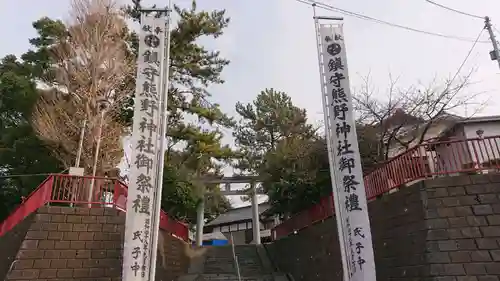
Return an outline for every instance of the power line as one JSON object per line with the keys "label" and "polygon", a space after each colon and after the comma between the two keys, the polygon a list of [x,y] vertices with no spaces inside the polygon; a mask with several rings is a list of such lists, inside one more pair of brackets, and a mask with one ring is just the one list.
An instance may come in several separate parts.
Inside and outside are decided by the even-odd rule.
{"label": "power line", "polygon": [[318,7],[325,10],[337,12],[346,15],[354,17],[365,20],[371,21],[376,23],[388,25],[389,26],[398,28],[423,34],[435,36],[444,38],[457,40],[467,42],[486,43],[490,43],[487,41],[475,41],[474,39],[470,38],[455,36],[442,34],[418,29],[398,24],[397,24],[382,20],[369,16],[339,8],[320,2],[312,0],[295,0],[305,4],[314,4]]}
{"label": "power line", "polygon": [[20,174],[8,175],[4,175],[0,176],[0,179],[13,178],[31,177],[38,176],[50,176],[56,174],[64,174],[67,170],[68,172],[69,168],[68,168],[56,173],[43,173],[25,174]]}
{"label": "power line", "polygon": [[[472,52],[477,44],[479,40],[479,39],[484,31],[484,28],[482,28],[475,41],[471,47],[471,48],[467,54],[463,61],[459,67],[457,71],[451,80],[448,84],[448,88],[458,76],[465,64],[469,58]],[[444,90],[447,91],[447,90],[448,89]]]}
{"label": "power line", "polygon": [[500,33],[499,29],[498,29],[494,26],[492,24],[493,29],[500,35]]}
{"label": "power line", "polygon": [[0,179],[17,178],[29,177],[42,176],[49,176],[54,174],[48,173],[41,173],[39,174],[24,174],[10,175],[0,176]]}
{"label": "power line", "polygon": [[482,19],[484,20],[484,17],[479,16],[471,14],[454,9],[443,5],[432,1],[430,0],[426,0],[426,2],[427,2],[434,5],[450,11],[460,14],[475,18]]}

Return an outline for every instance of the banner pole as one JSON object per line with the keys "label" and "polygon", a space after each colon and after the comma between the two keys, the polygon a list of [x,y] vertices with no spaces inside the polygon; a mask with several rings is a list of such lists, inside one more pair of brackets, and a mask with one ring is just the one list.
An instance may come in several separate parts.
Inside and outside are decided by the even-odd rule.
{"label": "banner pole", "polygon": [[328,106],[326,97],[328,94],[325,86],[323,65],[321,51],[322,46],[319,31],[319,18],[316,14],[316,4],[312,4],[317,47],[318,65],[320,76],[320,82],[322,94],[322,101],[324,116],[324,121],[326,141],[327,145],[330,170],[330,174],[332,186],[332,194],[334,201],[333,203],[335,211],[335,218],[338,230],[338,236],[340,247],[344,280],[344,281],[348,281],[350,271],[348,266],[346,248],[346,241],[343,235],[343,224],[342,213],[340,207],[340,199],[337,191],[336,190],[336,181],[335,164],[333,158],[333,148],[331,142],[331,132],[329,124],[328,111]]}
{"label": "banner pole", "polygon": [[157,254],[158,254],[158,247],[159,231],[161,215],[162,187],[163,189],[163,177],[165,157],[165,151],[167,124],[167,113],[170,67],[170,47],[171,43],[170,30],[171,22],[172,0],[169,0],[168,8],[166,12],[165,37],[165,45],[163,66],[162,73],[161,101],[161,112],[158,116],[160,120],[159,137],[160,142],[158,154],[157,175],[155,203],[154,204],[154,210],[155,214],[153,223],[151,255],[151,269],[149,279],[149,281],[154,281],[155,279]]}

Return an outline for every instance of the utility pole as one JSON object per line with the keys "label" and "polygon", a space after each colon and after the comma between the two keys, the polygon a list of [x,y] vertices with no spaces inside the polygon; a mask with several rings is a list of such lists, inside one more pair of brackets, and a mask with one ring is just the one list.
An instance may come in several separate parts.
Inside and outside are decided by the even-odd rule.
{"label": "utility pole", "polygon": [[487,29],[493,46],[493,51],[490,52],[491,61],[492,60],[496,60],[498,63],[500,68],[500,53],[498,45],[498,43],[496,40],[492,27],[490,19],[487,15],[484,19],[485,19],[485,29]]}
{"label": "utility pole", "polygon": [[491,60],[496,60],[498,63],[500,68],[500,53],[498,45],[498,42],[496,41],[494,33],[492,29],[491,19],[487,16],[484,17],[472,14],[462,11],[457,10],[450,7],[445,6],[441,4],[436,3],[430,0],[425,1],[429,3],[439,7],[459,14],[478,19],[484,19],[485,23],[485,27],[483,28],[487,29],[493,46],[493,51],[490,51],[490,56]]}

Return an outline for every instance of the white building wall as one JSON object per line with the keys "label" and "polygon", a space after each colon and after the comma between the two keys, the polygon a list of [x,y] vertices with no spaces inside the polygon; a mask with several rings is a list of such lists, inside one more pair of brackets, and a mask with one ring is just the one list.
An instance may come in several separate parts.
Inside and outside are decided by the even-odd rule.
{"label": "white building wall", "polygon": [[[424,138],[424,141],[432,139],[437,137],[444,130],[448,127],[448,125],[444,123],[436,123],[431,126],[427,131]],[[405,147],[403,147],[397,144],[394,144],[389,150],[388,157],[389,155],[389,159],[394,157],[402,153],[406,150]],[[411,144],[410,142],[409,148],[416,147],[414,146],[418,145],[419,139],[415,139]],[[405,141],[404,137],[402,140]],[[425,154],[420,154],[423,155]]]}
{"label": "white building wall", "polygon": [[479,123],[467,124],[464,128],[465,136],[468,138],[478,138],[477,130],[483,131],[483,140],[472,141],[468,142],[469,148],[471,152],[472,156],[476,163],[482,164],[496,159],[500,159],[500,138],[487,138],[494,136],[500,136],[500,122],[492,122],[488,123]]}
{"label": "white building wall", "polygon": [[448,174],[453,171],[457,171],[466,169],[477,168],[481,165],[496,159],[500,159],[500,138],[487,138],[494,136],[500,136],[500,122],[476,123],[464,124],[462,129],[456,131],[453,135],[449,135],[451,140],[455,139],[458,140],[479,138],[477,131],[482,130],[483,132],[481,140],[470,140],[466,142],[462,141],[446,143],[436,147],[436,163],[434,169],[439,172],[447,172]]}
{"label": "white building wall", "polygon": [[476,132],[478,130],[484,130],[483,137],[496,136],[500,136],[500,122],[487,122],[489,123],[483,122],[485,123],[475,123],[465,124],[464,127],[464,133],[466,138],[477,138],[478,136]]}
{"label": "white building wall", "polygon": [[452,142],[440,145],[435,148],[435,163],[433,168],[435,172],[440,173],[449,173],[449,172],[462,170],[466,167],[463,165],[473,162],[473,160],[471,157],[469,148],[467,144],[463,142]]}

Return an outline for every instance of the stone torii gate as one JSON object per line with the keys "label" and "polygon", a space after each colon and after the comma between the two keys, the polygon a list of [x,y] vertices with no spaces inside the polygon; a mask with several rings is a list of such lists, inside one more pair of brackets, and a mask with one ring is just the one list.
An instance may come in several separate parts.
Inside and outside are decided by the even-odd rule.
{"label": "stone torii gate", "polygon": [[231,184],[250,184],[250,191],[252,207],[252,221],[253,239],[255,244],[259,245],[261,244],[260,231],[258,202],[258,195],[264,195],[265,193],[260,189],[256,188],[256,185],[261,182],[258,176],[232,176],[230,177],[203,177],[199,179],[203,186],[203,193],[202,200],[197,209],[196,243],[197,246],[201,246],[203,241],[204,215],[205,196],[207,193],[205,185],[210,184],[216,184],[220,185],[224,184],[224,189],[221,189],[221,194],[225,196],[234,195],[248,195],[247,190],[231,190]]}

